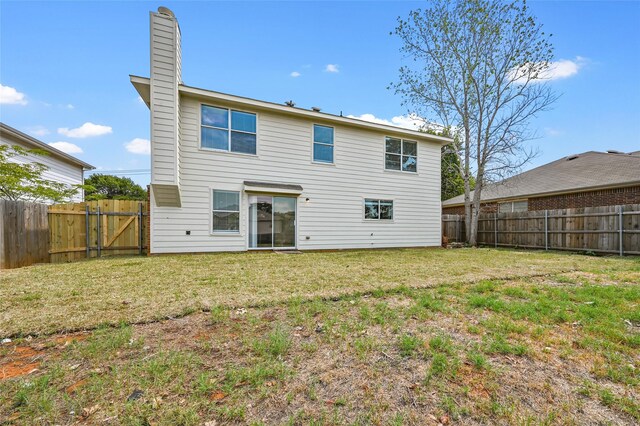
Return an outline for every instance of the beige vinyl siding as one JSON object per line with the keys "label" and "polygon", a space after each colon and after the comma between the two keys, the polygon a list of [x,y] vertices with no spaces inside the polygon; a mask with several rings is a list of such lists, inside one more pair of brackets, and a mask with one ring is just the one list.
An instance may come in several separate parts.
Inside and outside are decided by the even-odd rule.
{"label": "beige vinyl siding", "polygon": [[177,27],[175,22],[170,18],[157,13],[151,13],[151,86],[150,90],[151,104],[151,148],[153,161],[151,172],[152,183],[165,184],[177,184],[178,173],[177,168],[177,159],[178,85],[179,77],[178,52],[179,48]]}
{"label": "beige vinyl siding", "polygon": [[[30,155],[24,156],[20,155],[14,157],[10,160],[21,164],[35,162],[41,163],[48,167],[48,170],[43,173],[43,178],[54,181],[70,185],[79,185],[83,184],[83,167],[71,163],[55,155],[51,154],[46,156],[36,156]],[[0,141],[0,144],[4,145],[19,146],[25,149],[34,149],[33,146],[22,143],[15,140],[3,137]],[[83,201],[83,191],[81,189],[71,201],[78,202]]]}
{"label": "beige vinyl siding", "polygon": [[[181,208],[160,208],[152,206],[152,253],[177,252],[237,251],[247,249],[248,234],[248,194],[241,192],[240,234],[211,235],[211,188],[241,191],[245,180],[298,184],[304,189],[297,203],[297,245],[299,249],[320,249],[440,246],[440,145],[434,142],[418,141],[418,173],[384,171],[385,136],[394,136],[392,132],[361,129],[286,115],[271,111],[249,111],[257,114],[257,156],[212,151],[199,149],[200,119],[200,102],[194,98],[181,96],[179,157]],[[334,126],[334,165],[312,163],[312,134],[313,124]],[[394,201],[394,221],[364,221],[364,198],[389,199]],[[232,104],[207,100],[207,104],[233,108]]]}

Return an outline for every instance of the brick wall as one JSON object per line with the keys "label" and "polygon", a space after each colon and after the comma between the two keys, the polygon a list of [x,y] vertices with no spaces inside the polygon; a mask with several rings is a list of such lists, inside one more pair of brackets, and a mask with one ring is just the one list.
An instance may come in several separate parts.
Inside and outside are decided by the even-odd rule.
{"label": "brick wall", "polygon": [[464,207],[465,206],[458,206],[454,207],[443,207],[442,209],[442,213],[445,214],[457,215],[461,215],[465,214]]}
{"label": "brick wall", "polygon": [[[443,207],[442,212],[444,214],[451,214],[464,215],[465,211],[464,206],[458,206],[454,207]],[[481,203],[481,213],[491,213],[496,212],[498,207],[497,203]]]}
{"label": "brick wall", "polygon": [[[591,207],[633,204],[640,204],[640,186],[618,188],[594,191],[533,198],[528,198],[528,211]],[[459,206],[455,207],[443,207],[442,214],[464,214],[464,206]],[[489,213],[497,211],[497,203],[482,204],[482,213]]]}
{"label": "brick wall", "polygon": [[529,211],[539,210],[577,208],[632,204],[640,204],[640,186],[631,187],[618,188],[595,191],[575,193],[544,197],[530,198],[528,206]]}

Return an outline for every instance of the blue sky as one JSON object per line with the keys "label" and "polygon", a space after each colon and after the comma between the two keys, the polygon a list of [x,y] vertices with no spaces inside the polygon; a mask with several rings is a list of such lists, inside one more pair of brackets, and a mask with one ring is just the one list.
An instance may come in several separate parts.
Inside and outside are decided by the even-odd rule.
{"label": "blue sky", "polygon": [[[129,74],[149,76],[149,12],[164,4],[174,11],[182,29],[183,75],[184,84],[276,102],[292,99],[301,107],[320,106],[325,112],[358,116],[369,114],[378,119],[403,123],[407,111],[400,105],[401,99],[386,87],[397,78],[397,71],[402,62],[399,39],[390,35],[398,16],[406,17],[410,10],[427,4],[423,2],[99,2],[41,2],[0,0],[0,77],[1,91],[0,120],[47,143],[66,142],[56,146],[77,151],[72,154],[104,170],[122,170],[142,185],[148,183],[149,156],[144,153],[149,134],[149,114],[129,82]],[[532,12],[553,36],[559,77],[552,85],[562,95],[552,111],[544,113],[532,123],[539,136],[533,143],[542,153],[528,167],[536,166],[575,152],[613,149],[624,151],[640,150],[640,2],[596,1],[537,2],[530,2]]]}

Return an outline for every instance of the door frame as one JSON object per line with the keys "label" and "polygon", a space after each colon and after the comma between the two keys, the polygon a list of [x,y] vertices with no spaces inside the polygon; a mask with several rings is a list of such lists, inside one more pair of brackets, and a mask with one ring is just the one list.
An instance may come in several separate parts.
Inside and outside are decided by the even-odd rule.
{"label": "door frame", "polygon": [[[301,195],[297,195],[274,193],[255,193],[247,193],[246,213],[247,219],[246,225],[247,232],[246,243],[247,251],[259,251],[292,250],[297,250],[298,244],[298,199]],[[282,247],[277,247],[273,246],[274,242],[273,233],[274,225],[273,227],[274,220],[273,207],[272,208],[272,215],[271,219],[272,223],[272,247],[250,247],[251,229],[251,224],[250,226],[251,217],[250,213],[251,201],[252,196],[258,197],[259,196],[266,196],[271,197],[272,205],[273,206],[273,197],[290,198],[294,199],[295,214],[294,219],[294,246]]]}

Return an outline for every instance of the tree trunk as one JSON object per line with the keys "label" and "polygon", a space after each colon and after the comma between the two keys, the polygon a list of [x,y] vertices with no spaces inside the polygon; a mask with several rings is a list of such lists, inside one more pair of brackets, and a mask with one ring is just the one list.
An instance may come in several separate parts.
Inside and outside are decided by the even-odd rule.
{"label": "tree trunk", "polygon": [[471,190],[470,185],[470,151],[470,140],[471,134],[467,123],[465,123],[464,160],[464,170],[465,210],[465,220],[466,242],[470,245],[471,227],[471,222],[470,220],[472,212],[470,194]]}
{"label": "tree trunk", "polygon": [[[473,199],[470,208],[471,212],[470,216],[469,224],[470,232],[468,238],[468,244],[474,247],[477,246],[477,242],[478,240],[477,236],[478,232],[478,221],[481,209],[481,203],[482,181],[480,180],[480,183],[476,182]],[[482,176],[479,175],[478,178],[482,179]]]}
{"label": "tree trunk", "polygon": [[470,243],[469,239],[471,235],[471,222],[469,219],[471,216],[472,208],[471,210],[470,188],[468,175],[465,179],[465,199],[464,203],[465,219],[465,229],[466,241],[469,245]]}

